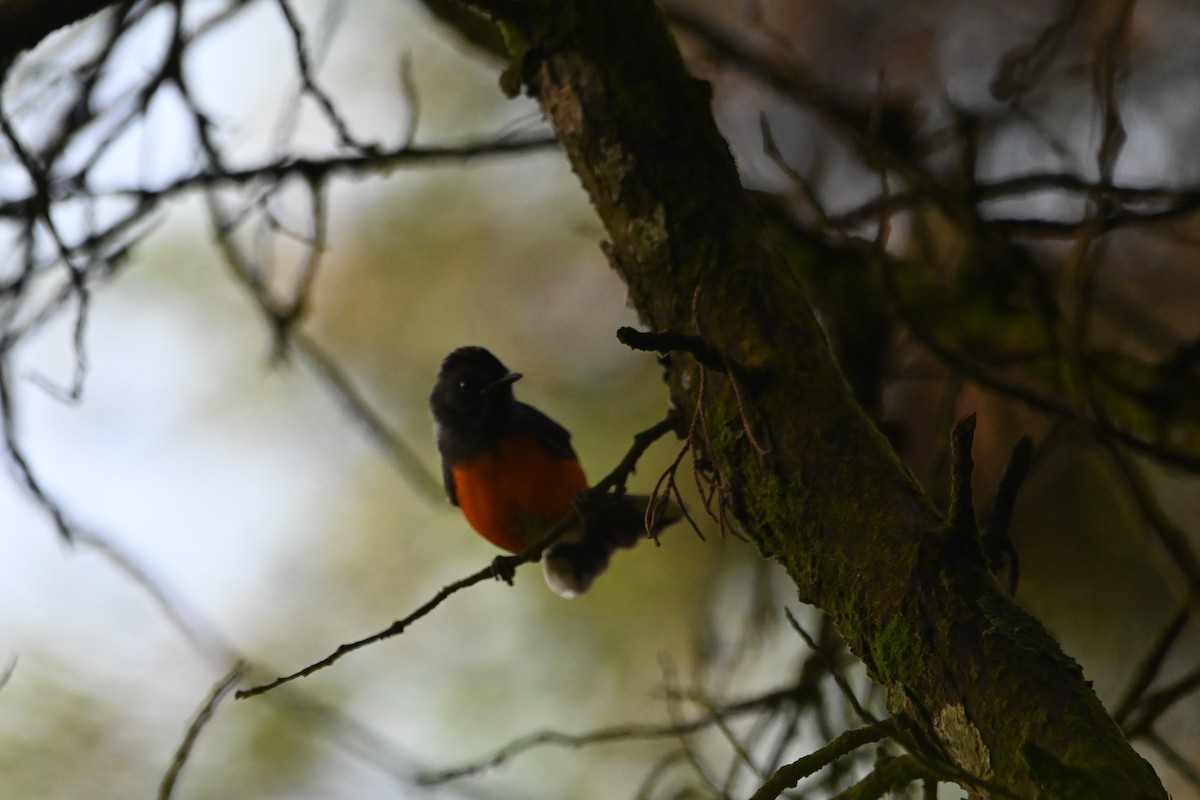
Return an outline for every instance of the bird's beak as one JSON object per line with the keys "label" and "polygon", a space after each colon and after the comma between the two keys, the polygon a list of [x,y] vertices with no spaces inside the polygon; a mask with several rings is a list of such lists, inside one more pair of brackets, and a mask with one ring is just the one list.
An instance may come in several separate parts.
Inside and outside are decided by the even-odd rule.
{"label": "bird's beak", "polygon": [[510,372],[484,387],[483,392],[486,394],[505,386],[510,386],[524,376],[520,373]]}

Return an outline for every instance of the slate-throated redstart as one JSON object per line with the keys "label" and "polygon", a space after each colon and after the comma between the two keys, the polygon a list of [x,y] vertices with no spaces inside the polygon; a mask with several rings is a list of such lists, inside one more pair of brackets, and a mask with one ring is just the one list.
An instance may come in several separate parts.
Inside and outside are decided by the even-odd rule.
{"label": "slate-throated redstart", "polygon": [[[490,543],[513,553],[522,551],[577,508],[589,486],[566,429],[535,408],[513,398],[513,383],[523,376],[510,371],[486,349],[472,346],[455,350],[443,360],[430,397],[445,488],[451,503],[460,507],[471,526]],[[542,559],[547,582],[556,593],[568,598],[583,593],[606,567],[611,555],[618,547],[631,547],[646,534],[646,511],[650,497],[606,495],[583,503],[582,526],[575,526],[547,550]],[[654,513],[653,533],[681,518],[681,511],[675,504],[660,499]]]}

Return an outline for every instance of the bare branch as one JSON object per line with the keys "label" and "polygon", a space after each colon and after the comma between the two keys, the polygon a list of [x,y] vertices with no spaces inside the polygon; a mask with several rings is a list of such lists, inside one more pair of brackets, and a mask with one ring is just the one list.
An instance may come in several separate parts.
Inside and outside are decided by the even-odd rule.
{"label": "bare branch", "polygon": [[[412,624],[430,613],[455,593],[490,579],[502,579],[511,584],[514,569],[525,564],[538,561],[545,550],[577,523],[573,511],[549,529],[534,543],[517,555],[497,557],[490,565],[464,578],[446,585],[429,600],[408,615],[375,634],[342,645],[327,656],[294,673],[282,676],[265,684],[237,691],[236,698],[244,699],[265,693],[279,686],[310,675],[335,663],[344,656],[375,643],[402,633]],[[621,485],[649,444],[675,427],[674,417],[670,414],[665,420],[636,436],[629,453],[611,473],[589,490],[591,494],[601,495],[610,487]]]}
{"label": "bare branch", "polygon": [[218,705],[245,673],[245,664],[238,661],[231,670],[214,685],[208,696],[195,715],[174,755],[172,760],[160,783],[158,794],[159,800],[169,800],[173,794],[180,773],[190,757],[193,749],[202,731],[214,715]]}
{"label": "bare branch", "polygon": [[821,748],[807,756],[780,768],[752,795],[750,800],[773,800],[789,789],[794,787],[803,779],[817,772],[836,760],[865,745],[877,742],[889,736],[893,729],[891,723],[885,721],[846,731]]}
{"label": "bare branch", "polygon": [[795,687],[785,687],[759,696],[720,705],[709,704],[705,713],[690,720],[679,720],[666,724],[634,724],[618,725],[578,734],[572,734],[551,730],[538,731],[511,741],[488,756],[461,766],[422,774],[418,779],[420,784],[435,785],[474,775],[500,766],[530,750],[542,747],[560,747],[574,749],[604,744],[678,738],[682,735],[698,732],[728,720],[794,702],[799,697]]}

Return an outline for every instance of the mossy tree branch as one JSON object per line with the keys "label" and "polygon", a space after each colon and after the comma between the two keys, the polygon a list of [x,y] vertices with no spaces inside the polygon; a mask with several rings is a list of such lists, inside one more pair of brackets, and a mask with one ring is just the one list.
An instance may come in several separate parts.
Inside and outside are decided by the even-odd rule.
{"label": "mossy tree branch", "polygon": [[[648,0],[589,0],[522,3],[518,15],[482,0],[475,5],[500,20],[515,51],[522,83],[540,102],[608,232],[610,262],[628,284],[631,298],[648,328],[699,336],[739,368],[736,373],[707,370],[685,355],[673,359],[670,381],[673,398],[684,413],[701,415],[700,441],[725,507],[763,554],[785,565],[802,599],[827,611],[888,696],[891,709],[917,726],[934,755],[1021,797],[1162,798],[1166,795],[1151,767],[1132,750],[1097,699],[1079,668],[1037,622],[1001,593],[978,547],[961,547],[946,531],[946,521],[853,401],[801,289],[796,269],[773,252],[739,182],[733,159],[713,124],[707,85],[689,77],[657,11]],[[831,258],[828,249],[800,257]]]}

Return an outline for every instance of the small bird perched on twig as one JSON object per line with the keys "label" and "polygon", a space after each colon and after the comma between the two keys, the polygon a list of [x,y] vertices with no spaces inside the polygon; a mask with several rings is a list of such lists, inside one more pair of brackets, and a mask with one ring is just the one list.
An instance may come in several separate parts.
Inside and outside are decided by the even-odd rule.
{"label": "small bird perched on twig", "polygon": [[[549,546],[542,558],[547,584],[562,597],[574,597],[588,590],[617,548],[626,548],[682,518],[682,509],[669,499],[630,495],[587,496],[588,482],[571,443],[569,431],[537,409],[514,398],[513,384],[523,376],[510,370],[483,347],[462,347],[451,352],[442,362],[430,398],[446,491],[451,503],[460,507],[471,526],[491,543],[514,554],[525,550],[571,513],[580,520]],[[653,501],[653,513],[646,514]]]}

